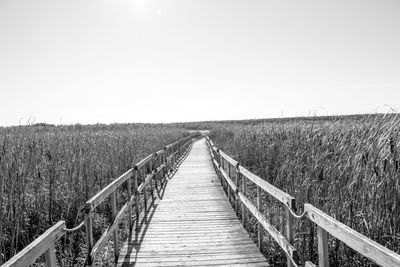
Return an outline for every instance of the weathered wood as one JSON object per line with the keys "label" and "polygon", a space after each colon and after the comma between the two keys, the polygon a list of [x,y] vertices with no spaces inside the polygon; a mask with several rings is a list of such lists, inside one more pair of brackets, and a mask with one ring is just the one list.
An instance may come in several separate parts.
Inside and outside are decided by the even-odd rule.
{"label": "weathered wood", "polygon": [[137,190],[138,190],[139,193],[145,193],[145,189],[149,182],[152,180],[155,173],[153,172],[151,173],[150,173],[140,185]]}
{"label": "weathered wood", "polygon": [[220,150],[219,152],[222,158],[228,162],[231,166],[236,167],[238,163],[238,162],[228,155],[222,151]]}
{"label": "weathered wood", "polygon": [[92,211],[90,210],[86,213],[85,218],[85,227],[86,231],[87,247],[87,254],[88,252],[87,259],[87,265],[90,266],[92,265],[93,261],[93,257],[91,256],[91,252],[93,248],[94,241],[93,240],[93,228]]}
{"label": "weathered wood", "polygon": [[129,205],[132,205],[133,200],[134,202],[134,197],[131,198],[131,199],[124,204],[115,217],[112,224],[108,226],[91,251],[91,254],[92,260],[104,246],[110,237],[110,236],[118,227],[118,225],[123,218],[128,209]]}
{"label": "weathered wood", "polygon": [[278,244],[286,254],[292,258],[294,262],[298,261],[298,257],[297,252],[294,246],[290,244],[286,238],[272,225],[268,222],[264,215],[260,213],[256,207],[252,204],[250,200],[245,197],[241,192],[238,192],[239,199],[256,218],[262,225],[264,228],[270,235]]}
{"label": "weathered wood", "polygon": [[139,215],[140,217],[139,208],[139,200],[138,183],[138,171],[136,170],[134,174],[133,181],[134,195],[135,203],[135,207],[136,221],[135,219],[136,224],[135,229],[137,230],[139,226]]}
{"label": "weathered wood", "polygon": [[48,267],[56,267],[57,265],[56,255],[55,250],[55,245],[53,244],[50,248],[46,250],[45,255],[45,266]]}
{"label": "weathered wood", "polygon": [[252,173],[242,166],[239,166],[239,170],[242,175],[254,183],[270,195],[272,196],[279,201],[286,205],[288,205],[293,201],[294,197],[291,196],[285,192],[272,185],[264,180],[258,176]]}
{"label": "weathered wood", "polygon": [[[235,197],[235,212],[238,217],[239,215],[239,199],[237,195]],[[238,189],[239,187],[239,177],[238,172],[235,172],[235,184]],[[236,165],[235,168],[236,170]]]}
{"label": "weathered wood", "polygon": [[305,204],[304,208],[307,213],[308,218],[333,236],[337,238],[356,251],[380,265],[389,267],[400,266],[400,255],[397,254],[374,241],[364,236],[316,208],[309,204]]}
{"label": "weathered wood", "polygon": [[[153,213],[149,213],[149,225],[142,224],[139,233],[133,233],[130,239],[122,246],[117,266],[133,265],[138,266],[183,266],[196,264],[205,266],[214,265],[235,265],[268,266],[265,259],[258,250],[254,243],[240,224],[218,180],[213,164],[219,165],[216,161],[212,163],[204,139],[194,144],[190,153],[180,166],[179,170],[169,182],[163,195],[163,199],[159,201]],[[228,187],[236,186],[228,176],[226,183]],[[220,177],[229,175],[221,168]]]}
{"label": "weathered wood", "polygon": [[[295,208],[295,202],[293,198],[292,200],[289,204],[289,206],[285,206],[284,208],[285,210],[285,222],[286,234],[286,238],[290,244],[293,244],[294,239],[293,228],[293,218],[291,214],[289,209],[291,209]],[[290,257],[288,255],[287,258],[287,265],[288,267],[292,267],[294,266]]]}
{"label": "weathered wood", "polygon": [[319,266],[324,267],[329,267],[329,259],[328,244],[328,240],[327,233],[322,227],[318,226],[317,228],[318,244],[318,250],[319,262]]}
{"label": "weathered wood", "polygon": [[[242,201],[242,224],[245,229],[247,219],[246,217],[247,215],[246,206]],[[247,194],[247,182],[245,177],[242,177],[242,193],[245,198]],[[236,171],[237,169],[237,174],[240,178],[241,174],[239,170],[239,166],[238,164]]]}
{"label": "weathered wood", "polygon": [[130,169],[101,190],[95,195],[91,198],[85,203],[85,209],[88,210],[88,209],[92,210],[95,208],[111,194],[117,188],[125,182],[131,177],[133,173],[133,169]]}
{"label": "weathered wood", "polygon": [[[258,244],[260,251],[262,251],[263,241],[263,235],[264,235],[262,223],[258,222]],[[262,214],[263,212],[262,206],[261,193],[261,189],[258,185],[257,188],[257,207],[260,213]]]}
{"label": "weathered wood", "polygon": [[[128,199],[131,199],[132,197],[132,180],[131,178],[127,180],[127,187]],[[129,205],[128,210],[128,217],[129,229],[131,230],[133,225],[132,218],[132,205]]]}
{"label": "weathered wood", "polygon": [[48,259],[49,264],[54,264],[49,266],[55,266],[55,258],[53,258],[54,248],[54,243],[60,238],[64,235],[65,221],[60,221],[47,230],[40,236],[18,253],[5,263],[1,267],[20,266],[28,266],[36,261],[42,254],[46,253],[46,260]]}
{"label": "weathered wood", "polygon": [[[237,190],[237,188],[235,184],[225,171],[221,168],[220,173],[221,171],[222,176],[225,180],[227,184],[228,185],[229,185],[228,191],[230,187],[232,190],[232,191],[236,192]],[[228,199],[229,201],[229,198]]]}
{"label": "weathered wood", "polygon": [[[114,250],[115,262],[117,261],[119,252],[118,239],[118,224],[117,224],[115,229],[113,232],[113,242]],[[116,205],[117,199],[116,191],[115,191],[111,194],[110,198],[111,206],[111,211],[113,219],[114,220],[115,220],[116,214]],[[128,207],[128,211],[130,206],[130,204],[126,207]]]}
{"label": "weathered wood", "polygon": [[140,170],[141,169],[153,159],[153,154],[151,154],[149,155],[136,164],[135,167],[136,170]]}

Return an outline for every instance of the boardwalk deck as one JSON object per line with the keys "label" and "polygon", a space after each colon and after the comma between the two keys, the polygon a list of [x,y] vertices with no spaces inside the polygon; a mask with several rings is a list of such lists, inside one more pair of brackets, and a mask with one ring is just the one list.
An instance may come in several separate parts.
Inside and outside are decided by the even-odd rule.
{"label": "boardwalk deck", "polygon": [[162,199],[157,203],[153,213],[149,214],[147,225],[141,227],[140,232],[134,233],[122,246],[117,266],[264,266],[268,266],[267,262],[241,225],[237,218],[224,193],[217,176],[212,166],[207,146],[203,138],[193,144],[193,148],[175,175],[169,182]]}

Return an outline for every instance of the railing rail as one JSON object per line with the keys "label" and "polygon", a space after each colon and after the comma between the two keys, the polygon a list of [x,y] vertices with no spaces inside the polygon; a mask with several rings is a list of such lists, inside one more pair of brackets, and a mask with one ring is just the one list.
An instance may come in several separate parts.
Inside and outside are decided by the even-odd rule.
{"label": "railing rail", "polygon": [[[247,221],[247,214],[248,210],[258,221],[258,244],[261,251],[264,231],[265,229],[269,234],[278,244],[287,255],[287,267],[298,266],[299,260],[296,248],[292,245],[293,241],[293,217],[289,209],[296,210],[296,205],[295,198],[283,191],[275,187],[261,178],[247,170],[231,157],[215,146],[209,137],[205,135],[215,169],[228,196],[229,202],[233,198],[234,207],[238,215],[239,207],[239,200],[241,204],[242,223],[245,228]],[[265,217],[262,212],[261,190],[262,190],[282,203],[285,210],[285,226],[286,230],[284,235],[277,230]],[[253,182],[257,187],[257,203],[253,204],[246,195],[248,194],[247,185],[248,181]],[[233,172],[232,168],[236,174],[235,183],[231,178]],[[240,189],[239,181],[239,177],[242,177],[242,189]]]}
{"label": "railing rail", "polygon": [[[298,219],[307,218],[317,225],[318,247],[318,266],[323,267],[329,267],[328,237],[328,233],[341,241],[359,253],[381,266],[390,267],[400,266],[400,255],[388,249],[374,241],[359,233],[328,215],[310,204],[304,204],[304,213],[299,216],[295,214],[296,208],[295,198],[283,191],[275,187],[256,175],[244,168],[239,163],[215,146],[209,137],[205,135],[214,167],[230,200],[232,190],[235,200],[234,208],[237,212],[238,206],[238,199],[241,203],[242,207],[242,222],[245,227],[246,221],[246,213],[248,209],[258,221],[258,229],[264,228],[283,250],[288,257],[287,266],[299,265],[299,258],[293,243],[293,219]],[[261,210],[261,190],[263,190],[271,196],[284,204],[286,221],[286,235],[284,236],[266,219]],[[246,196],[247,187],[247,183],[246,179],[257,185],[257,202],[255,206]],[[233,166],[236,171],[236,181],[234,182],[231,177],[230,170]],[[259,246],[261,250],[263,232],[259,230],[258,237]],[[306,261],[303,266],[314,267],[317,266],[310,261]],[[243,177],[242,190],[240,188],[238,181],[239,176]]]}
{"label": "railing rail", "polygon": [[[55,243],[64,235],[80,229],[85,225],[86,233],[88,254],[86,264],[90,266],[93,264],[95,257],[113,234],[113,240],[115,260],[117,260],[119,250],[118,241],[118,226],[127,212],[128,214],[129,229],[132,230],[133,224],[132,217],[132,206],[135,205],[136,229],[139,227],[139,209],[140,195],[143,195],[144,211],[148,211],[147,202],[146,189],[151,182],[161,173],[164,180],[163,184],[168,176],[177,166],[179,160],[189,152],[192,139],[200,135],[199,133],[193,133],[188,136],[164,147],[164,149],[148,156],[132,166],[133,167],[114,180],[88,200],[85,204],[83,209],[85,213],[85,220],[76,227],[72,229],[67,229],[64,221],[60,221],[51,227],[21,251],[0,267],[28,266],[36,261],[41,255],[45,254],[45,263],[48,267],[57,265],[55,250]],[[101,236],[94,245],[93,235],[93,220],[92,216],[96,208],[109,197],[113,219],[112,223],[106,228]],[[118,212],[116,208],[117,196],[117,189],[126,183],[128,200]],[[154,204],[154,190],[150,190],[152,200]],[[140,178],[142,179],[142,184],[138,184]]]}

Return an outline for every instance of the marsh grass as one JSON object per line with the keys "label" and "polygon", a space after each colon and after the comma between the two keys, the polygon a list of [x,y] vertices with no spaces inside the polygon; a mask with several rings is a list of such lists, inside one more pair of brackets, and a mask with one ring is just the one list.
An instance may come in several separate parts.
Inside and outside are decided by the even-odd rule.
{"label": "marsh grass", "polygon": [[[207,125],[211,130],[211,137],[216,145],[231,155],[254,173],[295,197],[300,211],[304,203],[310,203],[352,228],[394,251],[400,254],[400,170],[399,150],[400,146],[400,123],[397,114],[323,120],[298,120],[246,123],[235,122],[227,123],[211,123]],[[309,222],[302,220],[295,223],[295,242],[302,260],[317,260],[316,231]],[[369,266],[374,264],[331,237],[329,241],[330,260],[333,266]],[[278,230],[282,230],[282,224],[280,220],[281,206],[264,195],[264,213]],[[276,266],[285,265],[285,256],[272,241],[264,246],[265,253]],[[252,218],[247,229],[256,237],[256,220]],[[256,188],[248,187],[254,204],[256,193]]]}
{"label": "marsh grass", "polygon": [[[137,124],[114,125],[70,126],[41,125],[0,128],[0,264],[10,258],[59,220],[65,220],[68,227],[72,228],[80,223],[83,218],[80,210],[84,202],[115,178],[131,167],[133,163],[160,149],[165,145],[181,138],[185,135],[185,131],[176,127],[165,125]],[[61,241],[59,245],[63,255],[58,255],[67,266],[77,264],[85,257],[83,240],[85,234],[81,232]],[[98,214],[94,224],[100,229],[106,226],[110,217],[107,213],[107,208],[103,207]],[[120,196],[119,202],[120,206],[124,196]]]}

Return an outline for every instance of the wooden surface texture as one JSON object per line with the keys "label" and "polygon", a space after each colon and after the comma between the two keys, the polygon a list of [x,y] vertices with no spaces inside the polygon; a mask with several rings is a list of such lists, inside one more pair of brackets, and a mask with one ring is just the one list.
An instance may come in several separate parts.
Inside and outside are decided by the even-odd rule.
{"label": "wooden surface texture", "polygon": [[155,209],[147,217],[147,224],[143,224],[138,232],[133,231],[130,237],[121,248],[117,266],[264,266],[269,266],[265,258],[243,228],[237,218],[223,191],[218,178],[213,168],[209,152],[205,140],[201,139],[193,144],[193,148],[177,172],[167,184],[163,197],[156,205]]}

